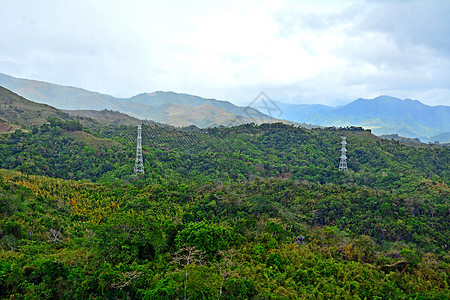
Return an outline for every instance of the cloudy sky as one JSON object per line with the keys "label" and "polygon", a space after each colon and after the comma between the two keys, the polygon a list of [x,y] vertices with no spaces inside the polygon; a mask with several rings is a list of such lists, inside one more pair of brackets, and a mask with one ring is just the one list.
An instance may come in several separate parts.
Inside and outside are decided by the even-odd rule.
{"label": "cloudy sky", "polygon": [[345,104],[359,97],[368,98],[384,95],[415,99],[430,105],[450,105],[450,0],[320,0],[253,1],[239,0],[222,1],[200,0],[181,1],[111,0],[38,1],[28,0],[0,0],[0,72],[17,77],[34,79],[83,88],[120,97],[129,97],[139,93],[159,90],[180,92],[226,100],[245,106],[262,91],[273,99],[294,103],[318,103],[330,105]]}

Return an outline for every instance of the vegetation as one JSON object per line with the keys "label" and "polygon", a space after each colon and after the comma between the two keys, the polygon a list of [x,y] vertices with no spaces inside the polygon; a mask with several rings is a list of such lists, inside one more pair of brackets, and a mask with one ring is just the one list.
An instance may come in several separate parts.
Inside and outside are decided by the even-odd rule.
{"label": "vegetation", "polygon": [[19,125],[24,127],[35,126],[39,126],[45,123],[50,118],[56,118],[66,120],[71,120],[71,117],[67,114],[55,108],[45,104],[37,103],[28,100],[0,86],[0,120],[6,121],[10,124]]}
{"label": "vegetation", "polygon": [[[143,142],[146,174],[145,179],[157,183],[167,180],[219,183],[219,182],[251,180],[258,178],[289,178],[295,180],[338,184],[353,183],[374,188],[414,192],[415,184],[422,178],[432,179],[449,184],[450,173],[448,149],[430,145],[418,148],[408,147],[398,142],[383,140],[359,128],[337,129],[306,129],[280,124],[266,124],[258,126],[250,124],[231,128],[210,128],[205,130],[185,131],[155,126],[143,126]],[[28,132],[19,131],[3,137],[0,150],[0,167],[40,175],[69,179],[99,181],[119,179],[131,180],[135,152],[136,128],[131,126],[116,126],[92,128],[83,135],[71,133],[57,125],[45,124]],[[346,135],[349,141],[348,164],[351,171],[347,173],[338,172],[336,167],[339,157],[341,135]],[[73,122],[62,122],[69,125]]]}
{"label": "vegetation", "polygon": [[[382,140],[359,128],[306,129],[280,124],[242,126],[230,128],[188,129],[182,130],[147,125],[143,127],[144,158],[146,174],[136,178],[131,175],[134,162],[136,128],[127,126],[98,127],[83,131],[70,121],[52,120],[48,124],[0,136],[0,257],[0,299],[87,299],[91,298],[172,299],[443,299],[450,297],[450,257],[448,248],[450,221],[449,157],[450,150],[433,145],[409,147],[394,141]],[[347,136],[350,172],[337,172],[341,135]]]}
{"label": "vegetation", "polygon": [[[212,99],[207,99],[192,95],[158,91],[151,93],[144,93],[128,98],[116,98],[112,96],[89,91],[79,88],[62,86],[45,82],[16,78],[0,73],[0,85],[17,93],[28,99],[60,108],[69,110],[88,109],[100,110],[107,109],[119,110],[124,113],[140,118],[161,122],[175,126],[184,126],[192,124],[202,127],[225,125],[226,126],[237,125],[257,120],[285,122],[284,120],[277,120],[249,107],[239,107],[229,102]],[[110,122],[102,114],[76,111],[67,113],[71,115],[88,116],[109,124]],[[119,123],[132,121],[133,120],[114,113],[114,117]],[[12,92],[0,87],[0,108],[1,106],[1,98],[3,91]],[[64,118],[62,111],[59,118]],[[32,118],[37,117],[33,114]]]}

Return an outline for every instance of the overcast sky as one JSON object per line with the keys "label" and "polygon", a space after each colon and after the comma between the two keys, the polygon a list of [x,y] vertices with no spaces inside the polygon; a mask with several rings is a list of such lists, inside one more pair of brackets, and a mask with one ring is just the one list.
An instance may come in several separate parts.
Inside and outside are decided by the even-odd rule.
{"label": "overcast sky", "polygon": [[0,0],[0,72],[15,76],[83,88],[120,97],[129,97],[139,93],[159,90],[180,92],[230,101],[245,106],[262,91],[273,99],[294,103],[320,103],[334,106],[347,103],[357,98],[373,98],[379,95],[416,99],[430,105],[450,105],[450,0],[414,0],[282,1],[201,1],[94,0],[50,1]]}

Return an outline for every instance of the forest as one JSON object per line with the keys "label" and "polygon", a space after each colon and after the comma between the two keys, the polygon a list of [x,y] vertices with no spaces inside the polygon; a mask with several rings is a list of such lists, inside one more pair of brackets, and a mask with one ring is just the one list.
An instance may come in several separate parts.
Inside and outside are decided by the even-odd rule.
{"label": "forest", "polygon": [[[81,122],[50,119],[47,124],[0,135],[0,299],[450,299],[450,203],[450,149],[434,145],[407,146],[397,141],[384,140],[361,128],[325,128],[307,129],[278,123],[201,129],[195,127],[179,128],[143,125],[144,175],[133,176],[136,142],[136,126],[83,126]],[[348,172],[338,171],[341,136],[347,136]]]}

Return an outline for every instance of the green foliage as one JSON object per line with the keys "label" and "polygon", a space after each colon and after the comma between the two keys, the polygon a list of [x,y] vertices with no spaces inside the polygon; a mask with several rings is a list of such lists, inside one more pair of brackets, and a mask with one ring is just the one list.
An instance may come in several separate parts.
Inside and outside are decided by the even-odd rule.
{"label": "green foliage", "polygon": [[133,213],[121,213],[123,212],[110,215],[105,222],[94,227],[94,231],[96,234],[96,238],[100,248],[106,252],[109,260],[113,263],[121,262],[126,263],[130,263],[134,261],[151,260],[165,248],[165,240],[161,228],[153,222],[142,215]]}
{"label": "green foliage", "polygon": [[221,299],[240,299],[238,300],[250,299],[254,297],[258,294],[256,287],[252,279],[240,278],[231,278],[227,280],[224,286],[224,293]]}
{"label": "green foliage", "polygon": [[[450,256],[448,248],[450,237],[448,149],[430,147],[410,148],[391,141],[382,141],[361,130],[302,129],[278,124],[256,126],[250,125],[187,132],[144,125],[146,175],[138,180],[130,176],[134,155],[135,128],[123,126],[92,129],[98,144],[89,146],[84,132],[69,132],[56,121],[29,132],[20,131],[0,137],[1,167],[23,171],[0,170],[0,299],[125,299],[389,299],[450,298]],[[342,134],[348,135],[350,172],[336,172],[338,160],[334,158]]]}
{"label": "green foliage", "polygon": [[49,122],[50,128],[58,127],[65,130],[70,131],[79,131],[83,130],[83,127],[79,120],[70,120],[68,121],[57,118],[51,118],[47,120],[48,124]]}
{"label": "green foliage", "polygon": [[209,224],[202,222],[196,223],[188,223],[184,229],[180,231],[175,240],[178,248],[189,246],[195,246],[205,252],[211,258],[220,250],[227,250],[232,240],[232,234],[230,230],[217,224]]}
{"label": "green foliage", "polygon": [[163,278],[158,281],[153,289],[149,290],[145,290],[141,291],[141,298],[150,300],[167,299],[177,299],[182,288],[177,280],[171,277]]}

